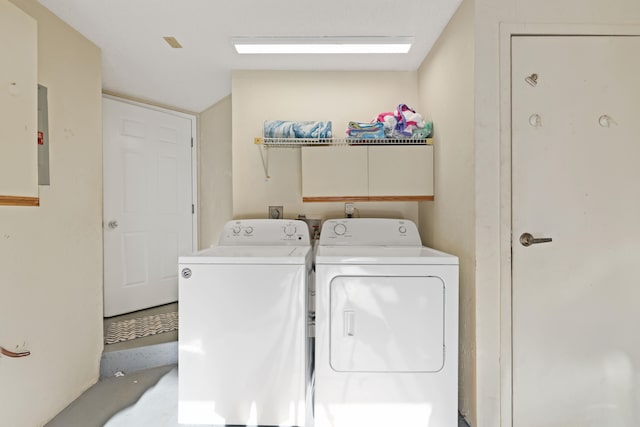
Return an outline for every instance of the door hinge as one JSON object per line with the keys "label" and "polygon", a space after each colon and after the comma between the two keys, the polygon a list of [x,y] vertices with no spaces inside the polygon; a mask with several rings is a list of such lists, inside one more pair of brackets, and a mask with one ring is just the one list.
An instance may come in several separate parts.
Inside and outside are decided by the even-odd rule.
{"label": "door hinge", "polygon": [[193,203],[191,207],[192,207],[192,214],[196,213],[195,212],[195,206]]}
{"label": "door hinge", "polygon": [[194,144],[193,137],[191,137],[191,146],[193,149]]}

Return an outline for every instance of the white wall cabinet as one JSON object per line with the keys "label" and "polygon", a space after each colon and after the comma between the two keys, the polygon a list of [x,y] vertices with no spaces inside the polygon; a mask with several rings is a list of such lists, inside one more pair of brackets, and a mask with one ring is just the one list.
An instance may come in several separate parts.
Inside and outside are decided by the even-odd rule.
{"label": "white wall cabinet", "polygon": [[303,198],[308,197],[343,197],[364,196],[368,195],[368,147],[329,146],[325,147],[301,147],[302,163],[302,188]]}
{"label": "white wall cabinet", "polygon": [[0,0],[0,52],[3,58],[0,70],[0,205],[38,205],[37,135],[37,24],[35,20],[20,9],[6,0]]}
{"label": "white wall cabinet", "polygon": [[302,147],[302,193],[304,202],[351,201],[408,201],[433,200],[433,145],[364,145],[362,146],[310,146]]}

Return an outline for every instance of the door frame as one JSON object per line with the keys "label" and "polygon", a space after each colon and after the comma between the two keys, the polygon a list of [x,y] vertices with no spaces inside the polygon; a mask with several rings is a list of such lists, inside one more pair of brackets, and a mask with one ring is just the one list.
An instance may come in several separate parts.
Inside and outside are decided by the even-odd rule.
{"label": "door frame", "polygon": [[499,338],[500,376],[499,381],[500,427],[513,427],[513,418],[512,373],[513,363],[512,352],[513,348],[512,333],[512,253],[511,245],[512,237],[512,201],[511,197],[512,167],[511,147],[512,141],[511,113],[512,109],[511,43],[513,37],[522,36],[640,36],[640,26],[636,25],[528,24],[501,23],[499,38],[499,120],[500,178],[499,197],[500,203],[499,214],[500,228],[499,232],[500,252],[500,325]]}
{"label": "door frame", "polygon": [[[190,120],[191,120],[192,145],[191,150],[191,177],[192,195],[191,193],[193,207],[192,216],[192,251],[197,251],[198,247],[198,156],[197,118],[199,117],[195,114],[178,111],[142,102],[132,100],[108,93],[103,91],[101,97],[161,112]],[[103,284],[103,294],[104,292],[104,282]],[[104,254],[103,256],[103,265],[104,263]],[[102,220],[104,224],[104,218]]]}

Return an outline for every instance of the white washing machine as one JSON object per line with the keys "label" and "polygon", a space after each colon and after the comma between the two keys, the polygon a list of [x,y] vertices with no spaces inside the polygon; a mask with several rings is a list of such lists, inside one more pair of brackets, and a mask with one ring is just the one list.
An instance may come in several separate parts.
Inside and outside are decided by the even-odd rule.
{"label": "white washing machine", "polygon": [[305,426],[311,409],[306,401],[311,356],[307,334],[308,310],[308,284],[312,269],[312,256],[308,227],[302,220],[232,220],[224,226],[218,245],[190,256],[180,257],[179,302],[179,396],[178,421],[182,424]]}
{"label": "white washing machine", "polygon": [[315,427],[387,427],[392,426],[457,427],[458,344],[458,258],[423,246],[416,225],[409,220],[386,219],[341,219],[326,221],[323,225],[315,259],[316,278]]}

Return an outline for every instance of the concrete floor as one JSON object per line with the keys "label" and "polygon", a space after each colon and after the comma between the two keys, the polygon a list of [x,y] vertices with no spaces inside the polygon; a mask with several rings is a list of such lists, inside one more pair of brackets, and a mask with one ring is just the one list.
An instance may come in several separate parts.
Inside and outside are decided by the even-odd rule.
{"label": "concrete floor", "polygon": [[140,371],[127,374],[121,377],[108,377],[102,379],[83,394],[43,427],[103,427],[111,417],[120,411],[134,404],[147,390],[153,386],[166,374],[176,366],[170,365]]}
{"label": "concrete floor", "polygon": [[[169,377],[177,364],[177,346],[178,332],[174,331],[157,335],[105,346],[102,361],[100,381],[89,389],[43,427],[103,427],[115,415],[128,408],[139,409],[143,399],[139,399],[148,391],[152,392],[158,382]],[[122,319],[140,317],[177,310],[177,304],[171,304],[104,320],[105,321],[105,335],[109,323]],[[157,420],[153,418],[158,410],[148,410],[148,427],[180,427],[175,421],[167,421],[167,419],[177,420],[177,414]],[[177,396],[177,383],[170,383],[175,390],[170,390],[168,395]],[[461,416],[457,427],[470,427]],[[115,372],[124,373],[124,376],[114,376]],[[142,406],[143,410],[147,412],[147,406]],[[138,424],[130,427],[144,427]]]}
{"label": "concrete floor", "polygon": [[[137,418],[140,418],[140,410],[144,411],[144,425],[137,422],[130,427],[181,427],[174,421],[167,421],[167,419],[177,420],[177,414],[166,415],[167,405],[163,405],[162,409],[144,402],[140,399],[147,390],[151,390],[156,384],[166,376],[171,374],[176,365],[170,365],[131,373],[121,377],[110,377],[102,379],[43,427],[68,427],[72,426],[93,427],[103,427],[113,416],[130,407],[138,412]],[[461,416],[456,427],[470,427]],[[170,390],[170,394],[177,396],[177,387],[174,382],[175,390]],[[160,419],[156,418],[163,409],[164,413]],[[121,421],[114,424],[119,426],[123,425]]]}

